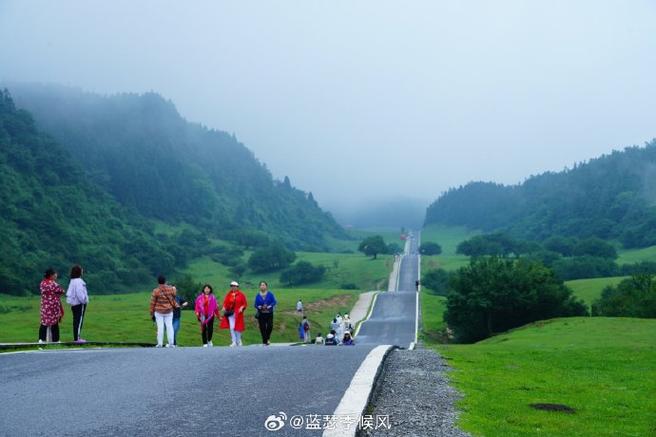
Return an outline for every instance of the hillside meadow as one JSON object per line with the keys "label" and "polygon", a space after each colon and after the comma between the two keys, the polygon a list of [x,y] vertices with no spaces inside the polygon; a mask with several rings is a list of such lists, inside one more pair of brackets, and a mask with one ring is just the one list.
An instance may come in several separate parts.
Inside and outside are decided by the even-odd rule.
{"label": "hillside meadow", "polygon": [[470,230],[463,226],[451,226],[432,224],[424,228],[421,233],[421,242],[434,242],[440,244],[442,251],[441,255],[431,256],[422,256],[421,261],[421,266],[422,272],[434,269],[441,268],[448,271],[456,270],[461,267],[466,266],[469,262],[469,257],[462,255],[456,254],[456,249],[459,243],[476,235],[480,234],[480,232]]}
{"label": "hillside meadow", "polygon": [[[454,385],[464,396],[458,403],[461,427],[475,435],[494,436],[529,436],[534,435],[563,436],[643,436],[656,435],[656,320],[621,318],[595,318],[557,319],[539,322],[471,345],[442,345],[436,347],[453,370],[449,376]],[[570,412],[536,410],[531,404],[561,404],[574,410]]]}

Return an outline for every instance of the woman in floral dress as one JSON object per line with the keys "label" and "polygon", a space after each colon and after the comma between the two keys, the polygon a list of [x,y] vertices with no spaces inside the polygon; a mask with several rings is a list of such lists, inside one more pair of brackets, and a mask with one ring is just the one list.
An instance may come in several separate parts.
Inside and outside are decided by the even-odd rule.
{"label": "woman in floral dress", "polygon": [[65,292],[63,288],[56,282],[57,278],[57,273],[54,269],[50,268],[44,273],[44,278],[40,284],[41,301],[40,310],[40,314],[41,322],[39,330],[39,343],[46,343],[48,328],[51,328],[52,342],[59,342],[59,323],[64,316],[63,306],[60,299]]}

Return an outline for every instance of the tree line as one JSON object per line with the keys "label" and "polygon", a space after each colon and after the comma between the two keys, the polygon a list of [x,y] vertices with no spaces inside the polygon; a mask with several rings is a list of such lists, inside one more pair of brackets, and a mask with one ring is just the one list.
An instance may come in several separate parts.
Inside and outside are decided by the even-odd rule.
{"label": "tree line", "polygon": [[486,182],[472,182],[464,186],[450,189],[433,202],[427,210],[425,224],[438,223],[452,225],[463,225],[488,232],[499,230],[519,238],[541,241],[554,236],[584,238],[595,237],[607,240],[618,240],[626,248],[644,247],[656,244],[656,211],[654,207],[656,179],[656,139],[642,147],[632,147],[593,159],[560,172],[548,172],[530,177],[519,185],[504,185]]}

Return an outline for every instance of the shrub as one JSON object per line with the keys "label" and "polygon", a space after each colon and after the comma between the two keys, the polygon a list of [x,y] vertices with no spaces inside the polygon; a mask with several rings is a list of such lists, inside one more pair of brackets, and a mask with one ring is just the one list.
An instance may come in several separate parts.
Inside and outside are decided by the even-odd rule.
{"label": "shrub", "polygon": [[440,245],[436,243],[432,242],[421,243],[419,250],[420,254],[425,255],[431,256],[432,255],[438,255],[442,253],[442,249]]}
{"label": "shrub", "polygon": [[592,314],[596,316],[612,316],[631,317],[656,318],[656,276],[649,274],[640,274],[632,277],[621,282],[615,287],[609,286],[604,289],[600,298],[595,301],[592,306]]}
{"label": "shrub", "polygon": [[469,266],[460,269],[452,275],[449,281],[450,292],[447,299],[447,308],[443,318],[454,331],[457,340],[463,342],[474,342],[490,336],[534,321],[556,317],[585,315],[587,311],[584,303],[573,297],[572,292],[554,275],[552,271],[540,263],[522,259],[514,260],[497,257],[471,259]]}
{"label": "shrub", "polygon": [[280,281],[285,284],[291,286],[317,282],[321,280],[326,270],[324,266],[315,266],[306,261],[300,261],[280,274]]}
{"label": "shrub", "polygon": [[421,282],[424,287],[432,291],[432,295],[433,294],[444,296],[448,295],[448,288],[449,274],[445,270],[441,269],[436,269],[426,272],[422,277]]}

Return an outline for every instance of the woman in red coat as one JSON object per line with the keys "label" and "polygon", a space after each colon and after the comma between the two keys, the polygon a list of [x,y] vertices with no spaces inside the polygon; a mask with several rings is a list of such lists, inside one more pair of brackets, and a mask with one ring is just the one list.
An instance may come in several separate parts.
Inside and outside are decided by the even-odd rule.
{"label": "woman in red coat", "polygon": [[39,330],[39,343],[46,343],[48,328],[51,328],[52,342],[59,342],[59,323],[63,317],[64,313],[60,297],[65,293],[64,289],[56,282],[57,278],[57,273],[54,269],[50,268],[44,273],[44,278],[40,284],[41,301],[40,310],[40,316],[41,322]]}
{"label": "woman in red coat", "polygon": [[241,334],[245,329],[244,312],[247,307],[247,301],[245,296],[239,289],[239,284],[235,281],[230,284],[231,288],[227,293],[224,299],[222,308],[223,312],[223,316],[220,322],[220,329],[230,329],[231,336],[232,340],[231,347],[238,346],[242,346]]}

